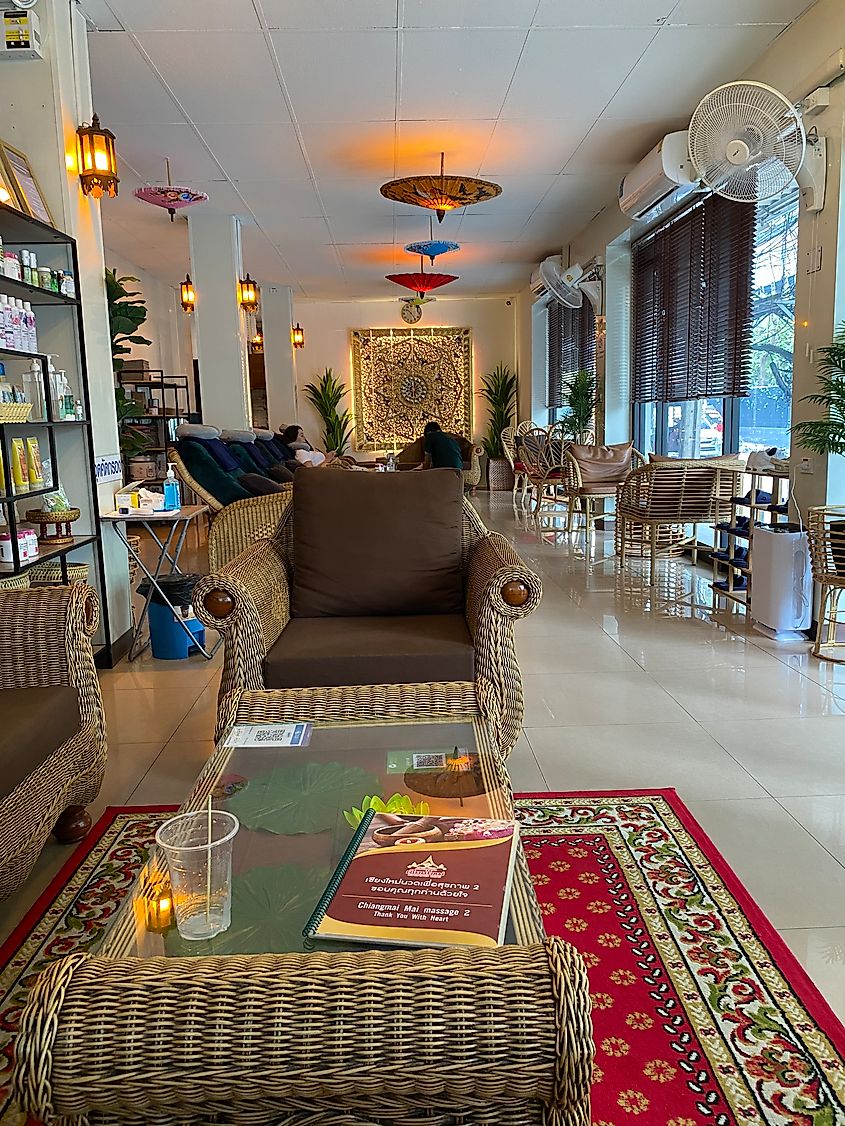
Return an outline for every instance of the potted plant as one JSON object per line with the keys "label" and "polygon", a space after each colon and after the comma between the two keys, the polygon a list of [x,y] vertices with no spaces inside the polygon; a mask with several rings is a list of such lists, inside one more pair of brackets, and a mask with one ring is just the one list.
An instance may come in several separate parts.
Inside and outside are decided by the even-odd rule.
{"label": "potted plant", "polygon": [[117,276],[115,269],[105,269],[105,279],[114,372],[118,373],[125,365],[122,357],[131,353],[130,344],[148,346],[153,342],[138,334],[138,330],[147,318],[147,308],[143,298],[139,301],[134,299],[141,296],[139,291],[128,291],[124,283],[139,282],[134,276]]}
{"label": "potted plant", "polygon": [[578,443],[585,443],[592,437],[596,411],[599,404],[596,375],[585,370],[580,370],[573,374],[566,389],[563,404],[567,412],[560,421],[562,428],[571,441]]}
{"label": "potted plant", "polygon": [[488,428],[482,444],[488,459],[488,486],[491,491],[511,490],[514,484],[513,471],[505,456],[501,438],[502,431],[513,424],[516,412],[518,395],[518,378],[516,373],[511,373],[508,365],[499,363],[493,371],[483,376],[481,394],[488,406]]}
{"label": "potted plant", "polygon": [[348,409],[339,410],[340,403],[347,393],[346,386],[334,376],[332,368],[327,368],[318,381],[308,384],[305,388],[306,395],[321,417],[324,426],[323,439],[326,452],[335,452],[339,457],[345,453],[349,445],[352,428],[352,415]]}
{"label": "potted plant", "polygon": [[821,455],[845,454],[845,321],[835,333],[833,341],[829,346],[819,349],[819,391],[801,400],[825,408],[825,416],[819,419],[809,420],[794,424],[790,430],[801,446]]}

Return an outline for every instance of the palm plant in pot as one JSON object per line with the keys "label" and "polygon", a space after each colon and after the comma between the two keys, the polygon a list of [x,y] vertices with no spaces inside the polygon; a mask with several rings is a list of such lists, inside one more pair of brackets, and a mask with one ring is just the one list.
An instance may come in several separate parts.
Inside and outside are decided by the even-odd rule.
{"label": "palm plant in pot", "polygon": [[488,431],[481,443],[488,458],[488,486],[491,491],[509,490],[513,489],[513,471],[505,456],[501,438],[502,431],[513,424],[516,412],[518,395],[518,378],[516,373],[512,373],[507,365],[499,363],[493,371],[483,376],[481,394],[488,406]]}
{"label": "palm plant in pot", "polygon": [[333,369],[328,367],[318,381],[308,384],[305,388],[306,395],[319,414],[323,423],[323,443],[327,453],[335,452],[339,456],[344,454],[349,446],[353,422],[351,412],[347,409],[339,410],[340,405],[347,392],[346,386],[334,376]]}
{"label": "palm plant in pot", "polygon": [[577,443],[585,443],[591,438],[599,401],[595,374],[584,370],[579,370],[573,374],[565,391],[562,404],[567,412],[560,421],[561,426],[570,440]]}

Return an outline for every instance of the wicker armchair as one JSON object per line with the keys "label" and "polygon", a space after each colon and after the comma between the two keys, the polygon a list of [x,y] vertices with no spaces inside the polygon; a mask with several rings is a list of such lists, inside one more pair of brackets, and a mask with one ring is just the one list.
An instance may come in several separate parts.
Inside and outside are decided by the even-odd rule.
{"label": "wicker armchair", "polygon": [[809,508],[807,526],[813,579],[821,588],[816,635],[812,652],[817,658],[837,663],[845,663],[845,658],[837,655],[845,646],[845,640],[837,636],[845,622],[840,604],[845,585],[845,506],[817,506]]}
{"label": "wicker armchair", "polygon": [[167,451],[168,463],[172,463],[179,480],[188,488],[194,492],[202,503],[207,504],[211,512],[220,512],[225,506],[196,480],[187,469],[176,447],[169,447]]}
{"label": "wicker armchair", "polygon": [[570,505],[569,497],[563,490],[567,464],[566,453],[570,439],[560,424],[549,427],[532,427],[524,432],[520,446],[521,460],[529,487],[534,495],[533,511],[538,512],[544,504],[556,505],[563,503]]}
{"label": "wicker armchair", "polygon": [[[99,607],[95,591],[83,583],[8,591],[0,594],[0,714],[5,714],[2,690],[31,689],[64,686],[77,689],[80,725],[73,735],[45,757],[44,745],[31,747],[32,767],[0,800],[0,899],[6,898],[25,882],[52,831],[62,841],[72,842],[83,837],[92,823],[84,807],[98,796],[105,770],[107,747],[104,711],[90,640],[99,623]],[[15,754],[29,756],[28,747],[17,747]],[[6,772],[15,767],[6,762]]]}
{"label": "wicker armchair", "polygon": [[[615,499],[620,482],[594,480],[585,482],[582,471],[582,464],[571,448],[564,453],[562,490],[568,501],[568,510],[567,531],[571,531],[576,513],[583,512],[585,533],[589,535],[597,519],[596,502]],[[632,448],[629,472],[645,463],[645,458],[640,452]]]}
{"label": "wicker armchair", "polygon": [[678,554],[688,545],[692,550],[693,563],[697,561],[697,525],[717,521],[727,497],[738,491],[740,474],[734,463],[705,460],[666,459],[644,465],[633,471],[617,492],[616,521],[616,549],[623,567],[630,554],[650,558],[649,585],[655,585],[658,553]]}
{"label": "wicker armchair", "polygon": [[225,653],[218,708],[217,738],[234,722],[249,723],[312,720],[421,721],[460,715],[482,715],[487,720],[504,756],[510,753],[520,733],[523,714],[523,694],[514,641],[514,622],[532,612],[539,603],[543,590],[539,578],[527,568],[503,535],[488,532],[469,501],[463,500],[461,569],[463,580],[465,621],[474,650],[474,679],[320,687],[300,688],[265,688],[264,660],[291,620],[290,587],[294,565],[293,504],[286,510],[273,537],[255,544],[218,572],[202,579],[194,591],[194,605],[199,619],[223,636]]}
{"label": "wicker armchair", "polygon": [[113,961],[74,954],[52,964],[30,991],[21,1019],[13,1084],[17,1106],[45,1126],[214,1123],[256,1126],[471,1126],[589,1126],[592,1046],[588,981],[580,954],[557,938],[542,945],[500,948],[328,953]]}
{"label": "wicker armchair", "polygon": [[244,550],[257,541],[271,537],[291,500],[292,486],[282,492],[236,501],[222,508],[215,516],[209,529],[208,546],[209,570],[213,572],[220,570]]}

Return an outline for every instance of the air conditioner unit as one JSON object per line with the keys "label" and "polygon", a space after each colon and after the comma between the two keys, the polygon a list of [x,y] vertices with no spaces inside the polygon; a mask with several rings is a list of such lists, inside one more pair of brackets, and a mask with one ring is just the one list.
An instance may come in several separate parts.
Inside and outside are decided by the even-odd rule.
{"label": "air conditioner unit", "polygon": [[687,131],[678,131],[666,135],[635,167],[622,181],[619,192],[619,206],[624,214],[635,220],[650,219],[672,210],[684,198],[699,187],[699,179],[690,160],[688,136]]}

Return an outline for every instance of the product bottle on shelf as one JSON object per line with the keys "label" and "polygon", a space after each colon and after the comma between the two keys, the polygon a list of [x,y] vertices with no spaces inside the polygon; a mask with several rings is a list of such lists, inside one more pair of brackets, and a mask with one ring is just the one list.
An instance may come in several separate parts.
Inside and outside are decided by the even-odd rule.
{"label": "product bottle on shelf", "polygon": [[27,301],[24,306],[26,320],[27,340],[27,350],[31,352],[37,352],[37,339],[36,316],[35,312],[31,309],[31,303]]}
{"label": "product bottle on shelf", "polygon": [[12,299],[12,348],[18,351],[22,351],[22,322],[20,302],[18,299]]}
{"label": "product bottle on shelf", "polygon": [[43,395],[43,381],[41,368],[38,360],[33,360],[28,370],[24,373],[23,382],[26,401],[32,404],[31,420],[38,420],[45,417]]}

